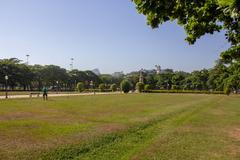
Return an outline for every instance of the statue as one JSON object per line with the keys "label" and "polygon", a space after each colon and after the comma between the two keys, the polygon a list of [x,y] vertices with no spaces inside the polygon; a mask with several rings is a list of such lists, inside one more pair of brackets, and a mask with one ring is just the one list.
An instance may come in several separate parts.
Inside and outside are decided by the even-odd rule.
{"label": "statue", "polygon": [[139,81],[140,83],[144,83],[143,76],[143,69],[141,69],[140,72]]}
{"label": "statue", "polygon": [[158,76],[161,72],[161,66],[159,65],[155,65],[156,69],[156,72]]}

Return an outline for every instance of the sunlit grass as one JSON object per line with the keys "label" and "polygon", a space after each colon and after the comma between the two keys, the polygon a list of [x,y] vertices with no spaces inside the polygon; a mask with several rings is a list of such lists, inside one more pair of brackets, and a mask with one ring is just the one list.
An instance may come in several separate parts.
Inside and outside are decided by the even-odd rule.
{"label": "sunlit grass", "polygon": [[239,138],[236,133],[240,127],[240,99],[238,96],[210,95],[194,95],[188,94],[184,95],[166,94],[132,94],[128,95],[112,95],[73,97],[50,98],[46,103],[40,99],[28,99],[1,101],[0,110],[0,157],[4,159],[101,159],[105,160],[124,159],[218,159],[239,159],[240,154],[240,150]]}

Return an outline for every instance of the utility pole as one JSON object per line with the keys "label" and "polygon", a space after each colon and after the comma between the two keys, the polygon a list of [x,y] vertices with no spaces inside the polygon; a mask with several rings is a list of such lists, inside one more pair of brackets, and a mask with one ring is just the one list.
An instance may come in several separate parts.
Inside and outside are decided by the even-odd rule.
{"label": "utility pole", "polygon": [[73,64],[74,58],[71,58],[70,69],[73,70]]}
{"label": "utility pole", "polygon": [[31,55],[28,54],[26,55],[27,59],[27,65],[29,65],[29,56]]}

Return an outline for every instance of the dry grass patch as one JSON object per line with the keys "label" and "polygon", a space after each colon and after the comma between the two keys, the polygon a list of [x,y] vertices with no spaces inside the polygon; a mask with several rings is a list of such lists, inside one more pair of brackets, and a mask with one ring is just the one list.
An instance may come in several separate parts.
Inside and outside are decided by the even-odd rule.
{"label": "dry grass patch", "polygon": [[240,126],[238,126],[230,130],[229,134],[231,138],[232,138],[236,141],[240,141]]}
{"label": "dry grass patch", "polygon": [[0,121],[4,121],[15,120],[20,120],[28,118],[32,118],[34,114],[33,114],[29,112],[10,112],[12,113],[8,113],[6,114],[0,115]]}

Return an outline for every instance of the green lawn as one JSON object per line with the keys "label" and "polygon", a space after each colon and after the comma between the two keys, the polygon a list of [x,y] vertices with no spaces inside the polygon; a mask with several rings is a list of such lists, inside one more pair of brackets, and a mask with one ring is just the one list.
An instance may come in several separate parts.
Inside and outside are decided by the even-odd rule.
{"label": "green lawn", "polygon": [[128,95],[110,95],[67,97],[51,98],[46,102],[40,99],[0,100],[0,159],[8,160],[9,159],[47,159],[84,159],[103,160],[126,159],[143,160],[147,159],[162,160],[192,160],[196,159],[203,160],[240,160],[240,96],[211,95],[171,94],[130,94]]}

